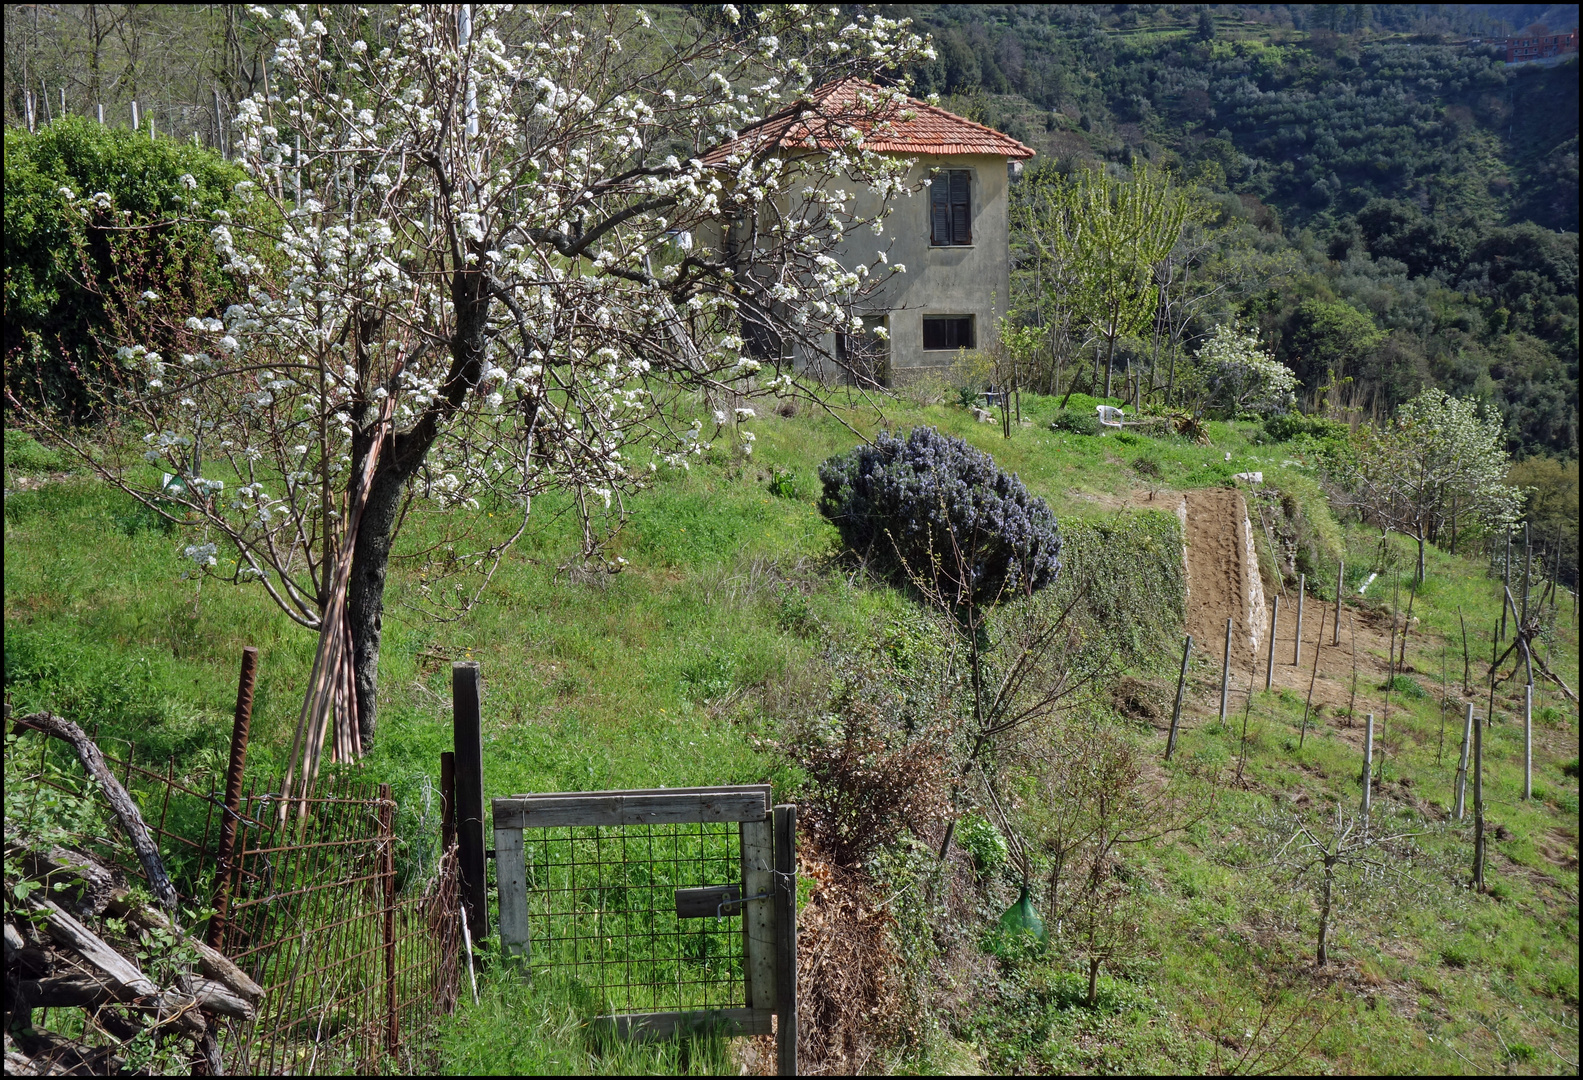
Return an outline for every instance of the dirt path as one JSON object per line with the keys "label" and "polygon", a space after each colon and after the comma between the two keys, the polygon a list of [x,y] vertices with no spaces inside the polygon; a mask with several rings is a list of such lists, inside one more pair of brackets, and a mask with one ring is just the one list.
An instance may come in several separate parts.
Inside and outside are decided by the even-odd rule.
{"label": "dirt path", "polygon": [[[1255,553],[1253,531],[1242,493],[1223,488],[1190,491],[1179,497],[1177,512],[1183,523],[1188,590],[1187,629],[1194,639],[1194,652],[1215,668],[1213,687],[1194,687],[1199,706],[1210,709],[1218,708],[1218,671],[1223,651],[1226,618],[1232,619],[1231,682],[1234,700],[1246,692],[1250,683],[1262,690],[1269,658],[1270,617],[1274,598],[1280,597],[1273,656],[1272,686],[1307,698],[1311,682],[1314,704],[1332,712],[1344,709],[1352,702],[1355,684],[1358,715],[1371,710],[1383,715],[1379,689],[1387,669],[1386,655],[1391,637],[1390,618],[1343,605],[1339,642],[1335,633],[1335,605],[1311,596],[1304,601],[1300,663],[1296,663],[1297,591],[1274,582],[1268,604]],[[1432,693],[1439,679],[1427,671],[1421,679]],[[1347,737],[1362,728],[1347,724]]]}
{"label": "dirt path", "polygon": [[1240,492],[1226,487],[1188,491],[1182,498],[1179,516],[1185,512],[1184,528],[1188,593],[1187,629],[1194,639],[1196,653],[1219,660],[1223,654],[1226,619],[1232,619],[1231,662],[1234,670],[1246,671],[1255,658],[1263,659],[1262,647],[1266,644],[1268,616],[1245,502]]}

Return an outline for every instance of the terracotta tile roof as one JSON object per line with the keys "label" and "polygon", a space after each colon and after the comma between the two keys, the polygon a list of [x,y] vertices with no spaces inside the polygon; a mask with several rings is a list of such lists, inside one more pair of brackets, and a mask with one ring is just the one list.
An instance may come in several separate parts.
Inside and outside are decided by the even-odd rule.
{"label": "terracotta tile roof", "polygon": [[991,154],[1019,160],[1033,157],[1036,151],[1007,135],[911,97],[878,109],[872,102],[883,92],[871,83],[852,78],[824,85],[788,107],[743,130],[736,139],[709,149],[701,159],[707,165],[724,165],[731,154],[745,149],[753,155],[770,149],[833,148],[846,142],[838,133],[850,127],[869,133],[862,141],[865,149],[883,153],[940,155]]}

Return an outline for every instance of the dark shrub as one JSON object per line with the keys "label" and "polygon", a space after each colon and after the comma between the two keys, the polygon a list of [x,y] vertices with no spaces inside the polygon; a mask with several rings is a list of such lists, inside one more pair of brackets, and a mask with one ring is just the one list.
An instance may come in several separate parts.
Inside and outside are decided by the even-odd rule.
{"label": "dark shrub", "polygon": [[[145,290],[157,291],[166,307],[204,306],[199,297],[222,300],[238,289],[223,272],[209,235],[209,214],[238,204],[234,187],[247,173],[213,152],[170,139],[154,139],[78,117],[64,117],[34,133],[8,126],[4,134],[4,241],[5,263],[4,344],[7,386],[19,396],[85,418],[96,397],[90,385],[112,347],[101,339],[113,328],[109,312],[131,309]],[[238,242],[248,247],[249,235],[239,229]]]}
{"label": "dark shrub", "polygon": [[1065,409],[1057,412],[1050,424],[1051,430],[1091,436],[1097,435],[1101,432],[1097,414],[1091,411],[1086,412],[1073,409]]}
{"label": "dark shrub", "polygon": [[933,587],[954,603],[990,604],[1010,593],[1031,593],[1054,582],[1059,574],[1061,542],[1055,518],[1044,501],[1031,496],[1016,476],[1002,472],[988,454],[927,426],[913,428],[905,442],[883,431],[873,443],[831,458],[822,465],[820,511],[836,525],[847,545],[897,580]]}
{"label": "dark shrub", "polygon": [[1263,426],[1266,436],[1273,442],[1284,442],[1302,435],[1307,435],[1317,439],[1346,436],[1347,429],[1346,425],[1320,417],[1310,417],[1297,413],[1286,413],[1265,419]]}

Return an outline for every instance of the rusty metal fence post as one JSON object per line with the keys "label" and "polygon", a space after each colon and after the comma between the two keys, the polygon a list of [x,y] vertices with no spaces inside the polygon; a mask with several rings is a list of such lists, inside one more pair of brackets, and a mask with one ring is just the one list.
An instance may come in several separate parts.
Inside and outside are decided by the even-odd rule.
{"label": "rusty metal fence post", "polygon": [[230,883],[245,764],[259,655],[256,647],[248,646],[243,649],[223,803],[216,857],[212,904],[214,911],[209,924],[207,939],[209,945],[218,948],[222,943],[229,904]]}
{"label": "rusty metal fence post", "polygon": [[382,920],[386,1008],[386,1032],[387,1050],[393,1058],[397,1053],[399,1041],[399,1027],[396,976],[395,899],[394,842],[393,829],[394,805],[389,784],[381,784],[379,790],[379,823],[382,858],[381,872],[384,883],[384,908]]}

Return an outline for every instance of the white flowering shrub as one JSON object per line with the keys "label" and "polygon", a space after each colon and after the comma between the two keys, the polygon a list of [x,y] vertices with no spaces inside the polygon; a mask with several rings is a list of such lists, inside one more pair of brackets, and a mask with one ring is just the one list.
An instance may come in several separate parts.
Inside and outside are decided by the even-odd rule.
{"label": "white flowering shrub", "polygon": [[[872,77],[924,54],[923,42],[893,20],[797,6],[758,11],[750,31],[729,18],[672,12],[664,34],[641,9],[623,6],[519,9],[407,6],[383,24],[349,8],[251,10],[279,41],[269,60],[268,90],[238,104],[236,155],[246,170],[234,208],[206,219],[215,249],[242,298],[220,310],[183,310],[180,297],[148,297],[133,317],[150,331],[121,350],[113,384],[103,389],[122,425],[150,435],[124,458],[99,457],[100,470],[134,493],[171,500],[146,478],[164,472],[226,485],[188,483],[173,504],[229,542],[235,559],[214,558],[211,572],[259,582],[296,622],[317,628],[337,551],[353,551],[348,594],[364,740],[373,729],[373,677],[386,572],[402,523],[426,514],[423,601],[442,616],[467,605],[525,524],[535,494],[567,490],[584,513],[585,555],[596,548],[592,522],[660,468],[705,452],[709,401],[796,390],[782,355],[818,356],[834,331],[853,327],[862,298],[889,273],[882,231],[866,263],[842,266],[830,253],[879,223],[903,188],[907,162],[866,151],[857,133],[892,106],[895,91],[877,91],[828,118],[849,140],[792,154],[744,149],[706,167],[704,153],[831,78]],[[469,538],[483,500],[517,509],[515,533]],[[751,447],[746,406],[712,426]],[[437,585],[444,572],[479,571],[474,587]],[[377,446],[377,465],[365,493],[360,479]],[[347,519],[367,497],[353,536]],[[747,335],[777,348],[746,349]]]}
{"label": "white flowering shrub", "polygon": [[1217,325],[1195,358],[1199,376],[1208,391],[1210,407],[1222,410],[1232,416],[1247,412],[1268,415],[1283,413],[1295,405],[1297,380],[1294,372],[1274,359],[1273,355],[1260,344],[1256,333],[1233,322]]}

